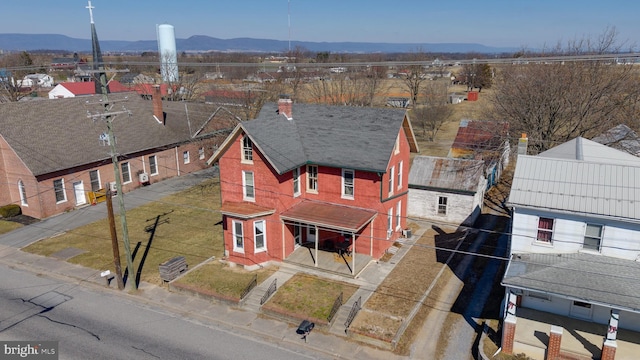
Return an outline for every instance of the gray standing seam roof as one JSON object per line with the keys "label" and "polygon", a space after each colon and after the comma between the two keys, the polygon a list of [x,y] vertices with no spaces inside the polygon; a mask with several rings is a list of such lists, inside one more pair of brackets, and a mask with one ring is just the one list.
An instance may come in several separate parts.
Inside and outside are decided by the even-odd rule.
{"label": "gray standing seam roof", "polygon": [[559,295],[590,303],[598,303],[640,313],[640,263],[635,261],[584,253],[556,254],[547,254],[535,253],[533,254],[513,254],[502,282],[505,286]]}
{"label": "gray standing seam roof", "polygon": [[[35,176],[43,175],[76,167],[103,161],[110,161],[109,147],[100,144],[99,136],[107,130],[105,122],[99,118],[95,120],[88,117],[88,110],[93,113],[103,111],[103,106],[99,104],[102,96],[88,96],[63,99],[57,99],[34,102],[21,102],[0,104],[0,134]],[[109,101],[121,101],[111,111],[121,111],[123,106],[131,112],[131,116],[120,114],[113,118],[113,130],[116,137],[116,149],[119,154],[126,155],[173,145],[191,140],[193,132],[207,122],[213,112],[210,105],[175,102],[163,102],[163,109],[166,114],[166,125],[161,124],[153,118],[153,101],[141,99],[136,93],[109,94]]]}
{"label": "gray standing seam roof", "polygon": [[277,104],[270,103],[264,105],[257,119],[242,123],[243,130],[252,138],[255,145],[268,157],[278,173],[282,174],[296,167],[306,164],[316,164],[342,168],[349,168],[383,173],[387,171],[387,166],[395,145],[396,139],[404,121],[405,110],[307,104],[294,103],[292,109],[292,120],[288,120],[284,115],[277,113]]}

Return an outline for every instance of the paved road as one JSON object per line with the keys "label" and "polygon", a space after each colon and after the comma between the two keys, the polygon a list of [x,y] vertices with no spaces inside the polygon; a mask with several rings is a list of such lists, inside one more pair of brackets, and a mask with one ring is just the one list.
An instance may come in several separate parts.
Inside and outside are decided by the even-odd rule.
{"label": "paved road", "polygon": [[15,270],[0,264],[0,340],[59,341],[59,359],[319,359],[324,358],[301,347],[295,348],[286,344],[271,344],[263,340],[248,336],[237,330],[230,330],[204,320],[197,321],[150,304],[144,304],[96,287],[80,286],[57,279],[34,275],[25,271]]}

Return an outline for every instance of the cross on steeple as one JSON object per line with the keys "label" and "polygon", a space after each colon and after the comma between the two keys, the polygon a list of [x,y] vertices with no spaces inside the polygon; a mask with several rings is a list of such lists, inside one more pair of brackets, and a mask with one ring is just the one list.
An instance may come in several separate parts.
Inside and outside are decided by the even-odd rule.
{"label": "cross on steeple", "polygon": [[96,8],[91,5],[91,1],[89,0],[88,2],[88,6],[85,7],[88,9],[89,9],[90,15],[90,23],[92,24],[94,23],[92,9]]}

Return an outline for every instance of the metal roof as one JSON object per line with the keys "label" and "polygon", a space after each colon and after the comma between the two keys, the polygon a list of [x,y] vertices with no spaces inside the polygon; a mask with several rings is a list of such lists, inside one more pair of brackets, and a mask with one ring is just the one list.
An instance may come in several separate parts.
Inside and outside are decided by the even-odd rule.
{"label": "metal roof", "polygon": [[504,286],[558,295],[572,299],[636,312],[640,312],[640,263],[633,261],[585,253],[551,254],[535,253],[531,254],[513,254],[502,282]]}
{"label": "metal roof", "polygon": [[[522,155],[518,156],[508,203],[512,206],[529,207],[552,211],[567,212],[591,216],[613,217],[625,221],[640,222],[640,159],[633,156],[583,138],[581,141],[572,141],[535,156]],[[585,145],[585,139],[588,146],[575,146],[581,142]],[[580,157],[584,160],[575,160]]]}
{"label": "metal roof", "polygon": [[484,161],[480,160],[470,160],[451,158],[424,156],[416,156],[412,163],[408,181],[409,187],[420,188],[430,188],[475,193],[478,189],[480,178],[484,176],[483,172],[484,168]]}
{"label": "metal roof", "polygon": [[305,200],[281,213],[280,218],[286,221],[316,225],[324,228],[335,229],[352,232],[358,232],[375,218],[377,214],[375,210],[319,202]]}
{"label": "metal roof", "polygon": [[[242,123],[242,128],[280,174],[302,165],[310,163],[341,168],[348,168],[385,173],[400,129],[404,126],[406,110],[359,107],[293,103],[291,120],[276,112],[278,104],[270,103],[264,105],[257,119]],[[410,138],[410,145],[415,146],[411,141],[413,134],[407,134]]]}

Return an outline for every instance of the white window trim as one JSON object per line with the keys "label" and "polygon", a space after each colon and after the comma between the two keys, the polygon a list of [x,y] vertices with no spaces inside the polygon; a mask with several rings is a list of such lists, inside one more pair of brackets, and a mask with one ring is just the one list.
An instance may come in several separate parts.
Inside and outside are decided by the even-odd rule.
{"label": "white window trim", "polygon": [[[293,187],[294,193],[294,197],[300,196],[301,195],[300,176],[300,168],[298,167],[292,170]],[[296,183],[297,185],[297,192],[296,189]]]}
{"label": "white window trim", "polygon": [[[121,164],[121,171],[122,183],[125,184],[131,183],[133,180],[131,174],[131,170],[130,163],[128,162],[124,162],[122,163]],[[124,171],[122,170],[124,166],[126,166],[129,179],[127,180],[124,179]]]}
{"label": "white window trim", "polygon": [[[441,216],[446,216],[448,212],[448,208],[449,206],[448,201],[448,197],[439,195],[437,199],[438,199],[436,206],[436,215]],[[440,210],[440,205],[441,207],[440,200],[442,198],[446,199],[445,200],[444,209],[444,213],[441,213]]]}
{"label": "white window trim", "polygon": [[55,182],[56,180],[60,180],[61,187],[63,196],[64,199],[59,201],[57,200],[56,199],[56,204],[58,204],[63,203],[67,201],[67,199],[64,182],[64,178],[59,178],[61,179],[56,179],[53,181],[54,189],[54,199],[56,190],[55,187]]}
{"label": "white window trim", "polygon": [[198,151],[199,153],[199,159],[201,160],[205,159],[205,149],[204,147],[200,147]]}
{"label": "white window trim", "polygon": [[[539,245],[553,247],[554,243],[554,236],[556,224],[556,218],[550,218],[542,216],[539,216],[537,220],[536,229],[534,240],[535,245]],[[551,219],[553,222],[551,230],[543,229],[540,228],[540,219]],[[541,240],[538,239],[538,233],[540,230],[550,232],[551,234],[549,241],[545,241]]]}
{"label": "white window trim", "polygon": [[394,190],[395,172],[395,166],[392,166],[390,169],[389,175],[388,192],[389,196],[393,195],[394,194]]}
{"label": "white window trim", "polygon": [[[253,225],[254,231],[254,253],[266,252],[267,250],[267,238],[266,225],[266,221],[264,220],[256,220],[258,221],[254,221]],[[261,222],[262,226],[263,246],[259,248],[257,246],[257,224],[259,224]]]}
{"label": "white window trim", "polygon": [[399,200],[396,206],[396,215],[395,213],[396,228],[395,226],[396,231],[400,231],[401,229],[401,218],[402,202],[403,201]]}
{"label": "white window trim", "polygon": [[[353,200],[355,196],[355,170],[349,169],[342,169],[341,186],[341,196],[344,200],[345,199]],[[352,185],[351,183],[352,190],[352,194],[346,194],[345,189],[346,189],[345,178],[345,173],[350,172],[352,176],[351,177]]]}
{"label": "white window trim", "polygon": [[391,236],[393,232],[393,207],[390,207],[388,211],[387,226],[387,232],[386,239],[389,239]]}
{"label": "white window trim", "polygon": [[187,151],[183,151],[183,163],[185,164],[189,164],[190,162],[190,153],[187,149]]}
{"label": "white window trim", "polygon": [[[96,169],[95,172],[97,175],[98,185],[98,189],[102,189],[102,185],[100,173],[99,169]],[[92,186],[91,179],[91,171],[89,171],[89,174],[90,186]]]}
{"label": "white window trim", "polygon": [[[252,142],[250,138],[245,134],[242,138],[241,141],[241,162],[244,163],[249,164],[253,164],[254,151],[254,147]],[[251,159],[247,159],[245,155],[245,151],[246,149],[250,150]],[[251,146],[245,147],[245,141],[248,140],[250,145]]]}
{"label": "white window trim", "polygon": [[28,198],[26,192],[26,188],[23,180],[18,180],[18,185],[20,197],[21,205],[22,206],[28,207]]}
{"label": "white window trim", "polygon": [[[595,253],[601,253],[605,229],[605,227],[603,224],[591,223],[585,223],[585,232],[583,236],[583,244],[582,242],[583,247],[582,247],[581,251]],[[599,244],[598,249],[590,249],[584,248],[584,241],[587,236],[586,232],[587,228],[590,225],[595,226],[599,226],[600,228],[600,233]],[[554,224],[555,226],[555,221]]]}
{"label": "white window trim", "polygon": [[[319,170],[317,165],[307,165],[306,173],[307,175],[306,184],[307,192],[317,194],[318,192],[319,183],[318,178],[319,174]],[[311,174],[310,169],[313,169],[311,168],[315,168],[315,190],[310,187],[311,178]]]}
{"label": "white window trim", "polygon": [[394,154],[399,154],[400,152],[400,134],[398,134],[396,138],[396,141],[394,147]]}
{"label": "white window trim", "polygon": [[397,189],[400,191],[403,185],[402,183],[403,183],[403,161],[400,161],[398,165],[397,184]]}
{"label": "white window trim", "polygon": [[[255,200],[256,191],[255,182],[255,174],[251,171],[244,171],[243,169],[242,174],[242,184],[243,196],[243,200],[247,201],[251,201],[254,202]],[[248,196],[247,191],[247,185],[248,185],[246,181],[247,179],[247,174],[251,174],[252,182],[251,187],[252,185],[253,191],[253,196]]]}
{"label": "white window trim", "polygon": [[[232,220],[232,224],[233,244],[233,251],[236,252],[240,253],[244,253],[244,246],[245,242],[244,235],[244,224],[242,221]],[[236,224],[241,224],[242,234],[239,235],[242,237],[242,247],[238,247],[237,244],[237,238],[238,234],[236,232]]]}
{"label": "white window trim", "polygon": [[[149,164],[150,176],[155,176],[159,174],[158,159],[156,155],[153,155],[149,156]],[[151,161],[152,157],[154,159],[155,167],[155,172],[151,172]]]}

